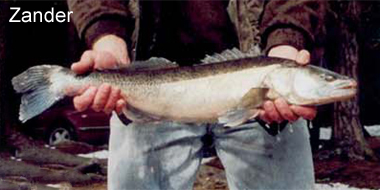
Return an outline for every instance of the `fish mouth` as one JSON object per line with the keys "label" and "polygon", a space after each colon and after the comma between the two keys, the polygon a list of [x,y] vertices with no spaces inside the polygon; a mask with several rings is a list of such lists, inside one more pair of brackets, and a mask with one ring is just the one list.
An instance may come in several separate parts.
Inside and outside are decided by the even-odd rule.
{"label": "fish mouth", "polygon": [[355,89],[356,91],[357,87],[357,82],[354,80],[350,80],[346,81],[340,83],[342,84],[337,87],[340,89]]}
{"label": "fish mouth", "polygon": [[318,105],[331,103],[339,101],[344,101],[348,100],[352,98],[356,95],[357,91],[357,82],[354,80],[342,80],[344,81],[340,81],[333,85],[335,87],[331,88],[328,88],[325,90],[326,96],[327,94],[326,98],[322,98],[318,101]]}
{"label": "fish mouth", "polygon": [[318,89],[319,93],[319,98],[315,98],[307,101],[305,101],[303,105],[315,106],[327,104],[336,102],[340,101],[344,101],[348,100],[352,98],[356,95],[357,91],[357,82],[353,80],[341,80],[343,81],[338,81],[333,84]]}
{"label": "fish mouth", "polygon": [[[357,82],[354,80],[349,80],[341,83],[341,85],[337,86],[337,89],[335,90],[337,94],[336,96],[341,96],[343,98],[351,98],[356,95],[357,91],[357,86],[358,88]],[[332,94],[335,95],[335,93]]]}
{"label": "fish mouth", "polygon": [[343,99],[349,99],[355,96],[357,92],[357,88],[358,86],[356,81],[354,80],[350,80],[342,82],[342,85],[336,87],[338,88],[334,91],[337,92],[332,94],[336,97],[340,97],[339,96]]}

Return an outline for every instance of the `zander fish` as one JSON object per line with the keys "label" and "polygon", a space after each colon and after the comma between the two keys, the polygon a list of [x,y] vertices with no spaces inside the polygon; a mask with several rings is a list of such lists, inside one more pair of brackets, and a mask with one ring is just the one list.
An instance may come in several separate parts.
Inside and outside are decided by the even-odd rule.
{"label": "zander fish", "polygon": [[311,65],[305,66],[299,66],[293,61],[285,59],[260,56],[252,57],[233,49],[206,58],[202,64],[181,67],[163,58],[152,58],[147,61],[135,62],[127,68],[111,71],[97,71],[84,75],[77,75],[69,69],[54,65],[42,65],[32,67],[12,79],[12,83],[15,90],[22,95],[19,119],[24,122],[39,114],[50,107],[65,96],[65,89],[70,86],[79,88],[84,85],[91,85],[98,86],[105,82],[118,87],[127,98],[128,105],[123,111],[126,117],[135,122],[142,122],[166,120],[172,121],[201,123],[205,122],[220,123],[229,126],[235,126],[255,117],[259,114],[259,108],[265,100],[271,100],[281,97],[291,104],[312,106],[326,104],[351,98],[356,94],[357,86],[354,80],[325,69]]}

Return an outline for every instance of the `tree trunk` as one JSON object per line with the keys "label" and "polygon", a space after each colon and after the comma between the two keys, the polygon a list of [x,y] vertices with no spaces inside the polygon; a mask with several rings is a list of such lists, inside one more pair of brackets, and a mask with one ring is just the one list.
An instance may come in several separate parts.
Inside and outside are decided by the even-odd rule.
{"label": "tree trunk", "polygon": [[[356,1],[338,1],[340,2],[333,1],[331,7],[337,18],[338,26],[336,33],[339,42],[336,63],[337,63],[334,67],[337,72],[351,77],[358,81],[359,46],[357,38],[360,16],[360,2]],[[335,143],[341,151],[341,155],[345,158],[350,159],[363,159],[367,158],[375,160],[376,156],[364,138],[362,126],[359,117],[358,95],[351,100],[344,102],[336,103],[334,107],[334,126],[333,130],[334,132],[333,137]]]}

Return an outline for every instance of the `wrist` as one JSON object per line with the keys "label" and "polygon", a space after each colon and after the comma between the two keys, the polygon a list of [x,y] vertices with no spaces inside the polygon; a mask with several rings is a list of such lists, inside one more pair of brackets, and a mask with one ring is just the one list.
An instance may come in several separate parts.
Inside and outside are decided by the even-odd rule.
{"label": "wrist", "polygon": [[265,48],[265,52],[267,52],[267,53],[273,48],[277,46],[286,45],[291,46],[297,49],[297,50],[306,49],[310,49],[310,41],[301,31],[291,28],[280,28],[271,32],[264,37],[263,42]]}
{"label": "wrist", "polygon": [[95,40],[92,46],[92,49],[97,51],[101,51],[102,50],[107,49],[107,47],[114,46],[119,46],[120,48],[125,47],[126,49],[126,42],[121,38],[113,34],[106,34],[99,37],[99,38]]}
{"label": "wrist", "polygon": [[96,21],[90,25],[83,31],[81,33],[81,37],[86,40],[86,45],[87,43],[88,47],[92,47],[96,41],[100,39],[102,36],[111,35],[111,34],[119,37],[124,39],[128,39],[129,34],[128,36],[127,30],[128,26],[126,26],[122,20],[114,18],[103,18]]}

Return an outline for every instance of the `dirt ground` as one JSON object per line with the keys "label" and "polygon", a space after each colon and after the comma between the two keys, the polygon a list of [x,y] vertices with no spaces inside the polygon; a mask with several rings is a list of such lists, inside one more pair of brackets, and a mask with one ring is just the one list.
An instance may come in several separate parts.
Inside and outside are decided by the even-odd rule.
{"label": "dirt ground", "polygon": [[[334,156],[326,156],[325,149],[316,153],[314,157],[315,173],[317,183],[326,183],[337,182],[349,185],[355,187],[375,189],[380,189],[380,161],[376,162],[362,161],[345,162]],[[202,166],[198,174],[197,179],[194,185],[194,190],[204,190],[209,189],[224,190],[228,189],[224,171],[223,168],[218,159],[213,159],[212,161]],[[39,184],[38,181],[34,181],[33,184],[34,189],[63,189],[86,190],[90,189],[95,190],[106,190],[106,182],[98,183],[91,183],[84,185],[75,185],[73,188],[70,184],[63,182],[47,187],[46,184]],[[6,188],[1,188],[8,182],[16,181],[19,185],[23,183],[27,183],[29,181],[25,178],[16,176],[8,177],[0,176],[0,189],[8,189]],[[380,138],[370,138],[369,142],[372,148],[380,155]]]}
{"label": "dirt ground", "polygon": [[[322,152],[319,152],[314,156],[315,174],[317,182],[321,183],[338,182],[342,183],[347,184],[354,187],[376,189],[380,189],[380,161],[375,162],[365,161],[358,161],[346,162],[336,157],[333,157],[326,159],[321,160],[317,154]],[[380,157],[380,137],[368,139],[369,144],[378,156]]]}

